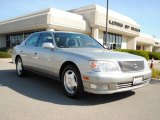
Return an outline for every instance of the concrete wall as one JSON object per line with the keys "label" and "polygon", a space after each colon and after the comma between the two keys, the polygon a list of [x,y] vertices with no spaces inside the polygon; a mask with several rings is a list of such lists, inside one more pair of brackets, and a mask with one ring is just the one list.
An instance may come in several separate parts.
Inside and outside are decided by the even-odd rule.
{"label": "concrete wall", "polygon": [[122,36],[122,42],[121,49],[127,49],[127,45],[128,39],[126,36]]}
{"label": "concrete wall", "polygon": [[131,49],[136,50],[136,41],[137,43],[136,38],[128,38],[127,45],[127,49]]}
{"label": "concrete wall", "polygon": [[[86,19],[90,26],[91,27],[95,27],[93,28],[97,27],[101,30],[105,31],[106,25],[106,8],[96,5],[89,5],[91,6],[87,6],[72,10],[70,11],[77,14],[83,15],[85,19]],[[140,33],[131,29],[133,27],[139,29],[140,27],[134,20],[124,15],[118,13],[111,10],[109,10],[109,19],[108,23],[111,23],[109,22],[110,20],[124,24],[123,25],[123,27],[120,27],[116,25],[110,24],[108,24],[109,32],[111,32],[119,34],[125,34],[129,36],[138,36],[139,34]],[[130,26],[127,28],[124,26],[126,25]]]}
{"label": "concrete wall", "polygon": [[102,31],[97,28],[92,28],[92,37],[98,41],[102,46],[103,44],[103,31]]}
{"label": "concrete wall", "polygon": [[104,34],[103,31],[99,30],[98,41],[100,43],[103,45]]}
{"label": "concrete wall", "polygon": [[25,31],[29,30],[44,29],[53,29],[63,31],[69,31],[80,32],[89,34],[90,32],[90,28],[87,23],[83,18],[83,16],[76,14],[53,8],[50,8],[45,10],[37,12],[22,16],[14,18],[9,20],[3,21],[0,22],[0,34],[7,33]]}
{"label": "concrete wall", "polygon": [[144,46],[144,50],[151,52],[152,52],[153,46],[149,45],[145,45],[147,46]]}
{"label": "concrete wall", "polygon": [[[108,25],[109,31],[112,32],[114,31],[118,34],[124,34],[130,36],[138,36],[139,34],[140,33],[132,30],[131,31],[131,27],[138,28],[139,30],[139,26],[137,26],[128,22],[121,20],[114,16],[110,15],[109,16],[108,20],[109,18]],[[97,25],[101,26],[102,29],[105,29],[106,23],[106,17],[105,19],[106,14],[99,12],[98,13],[98,20]],[[121,27],[114,25],[110,24],[109,20],[110,21],[115,21],[123,24],[123,26]],[[125,25],[131,26],[127,29],[125,27]],[[109,12],[111,12],[110,10]]]}
{"label": "concrete wall", "polygon": [[154,50],[152,51],[156,52],[160,52],[160,48],[156,47],[152,49]]}
{"label": "concrete wall", "polygon": [[136,37],[137,41],[138,42],[145,43],[148,44],[146,43],[151,44],[155,44],[155,38],[152,37],[152,36],[141,33],[140,36]]}
{"label": "concrete wall", "polygon": [[84,19],[83,16],[76,14],[68,12],[65,11],[52,8],[51,8],[49,13],[50,17],[50,19],[49,26],[52,27],[57,30],[67,31],[80,32],[89,34],[90,32],[90,28],[87,23]]}
{"label": "concrete wall", "polygon": [[47,14],[49,10],[48,8],[47,10],[46,10],[39,12],[27,15],[26,15],[19,17],[4,21],[1,21],[0,24],[0,33],[4,33],[15,32],[29,30],[41,28],[45,28],[47,23]]}
{"label": "concrete wall", "polygon": [[6,44],[5,35],[0,35],[0,48],[6,47]]}
{"label": "concrete wall", "polygon": [[81,7],[83,8],[71,10],[70,12],[72,12],[83,16],[84,18],[88,23],[90,27],[98,27],[94,25],[96,24],[94,23],[97,23],[98,14],[96,10],[96,9],[85,8]]}

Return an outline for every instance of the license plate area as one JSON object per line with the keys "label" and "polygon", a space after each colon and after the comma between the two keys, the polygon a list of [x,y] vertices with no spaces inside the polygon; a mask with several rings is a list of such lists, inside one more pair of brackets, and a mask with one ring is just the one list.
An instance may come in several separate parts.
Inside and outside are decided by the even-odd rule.
{"label": "license plate area", "polygon": [[141,76],[142,77],[137,77],[133,78],[133,85],[137,85],[142,83],[143,77]]}

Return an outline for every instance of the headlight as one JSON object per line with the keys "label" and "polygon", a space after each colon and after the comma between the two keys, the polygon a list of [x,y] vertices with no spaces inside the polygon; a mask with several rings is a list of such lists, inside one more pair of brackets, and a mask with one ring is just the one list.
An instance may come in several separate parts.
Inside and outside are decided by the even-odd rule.
{"label": "headlight", "polygon": [[108,61],[91,61],[89,62],[92,70],[98,72],[107,72],[118,71],[119,70],[117,66],[114,62]]}

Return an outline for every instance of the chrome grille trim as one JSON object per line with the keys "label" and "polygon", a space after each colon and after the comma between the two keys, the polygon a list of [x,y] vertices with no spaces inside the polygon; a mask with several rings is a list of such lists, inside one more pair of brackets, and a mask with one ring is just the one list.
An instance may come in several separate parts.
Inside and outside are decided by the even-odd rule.
{"label": "chrome grille trim", "polygon": [[127,83],[118,83],[117,85],[117,89],[126,88],[134,86],[133,85],[133,83],[131,82]]}
{"label": "chrome grille trim", "polygon": [[[118,83],[117,85],[117,89],[127,88],[130,87],[137,86],[137,85],[133,85],[133,82],[130,82],[126,83]],[[138,84],[138,85],[145,84],[149,82],[149,79],[144,79],[146,80],[143,80],[141,84]]]}
{"label": "chrome grille trim", "polygon": [[144,70],[144,61],[120,61],[118,62],[120,67],[122,71],[128,72],[133,71],[137,71]]}

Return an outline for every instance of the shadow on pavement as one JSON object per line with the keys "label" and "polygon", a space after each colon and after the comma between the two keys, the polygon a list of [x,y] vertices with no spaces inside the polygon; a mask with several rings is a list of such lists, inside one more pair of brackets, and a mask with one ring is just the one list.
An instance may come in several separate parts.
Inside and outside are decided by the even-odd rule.
{"label": "shadow on pavement", "polygon": [[25,78],[21,78],[17,76],[15,70],[0,70],[0,87],[6,86],[7,87],[25,96],[42,101],[49,102],[57,104],[66,105],[74,105],[85,106],[94,105],[112,102],[119,100],[124,99],[131,96],[135,94],[133,91],[126,92],[109,95],[98,95],[86,93],[85,94],[82,98],[78,99],[73,99],[66,97],[64,93],[63,92],[60,82],[56,81],[52,79],[48,78],[35,74],[32,73],[30,74]]}
{"label": "shadow on pavement", "polygon": [[155,84],[160,83],[160,80],[152,80],[151,78],[150,84]]}

